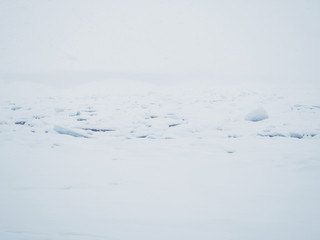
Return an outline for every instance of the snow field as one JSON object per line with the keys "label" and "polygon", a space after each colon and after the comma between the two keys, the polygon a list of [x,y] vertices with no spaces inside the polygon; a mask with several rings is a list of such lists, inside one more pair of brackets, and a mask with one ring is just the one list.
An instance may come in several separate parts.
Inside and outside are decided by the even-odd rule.
{"label": "snow field", "polygon": [[[314,95],[306,95],[295,97],[278,89],[257,91],[247,87],[185,85],[181,87],[171,84],[161,86],[149,83],[106,82],[102,81],[75,87],[59,89],[33,84],[1,83],[6,89],[1,88],[0,143],[1,164],[0,173],[1,205],[0,228],[0,238],[9,240],[24,239],[56,239],[60,240],[91,239],[235,239],[319,239],[319,190],[320,150],[319,146],[320,112],[318,97]],[[246,120],[246,116],[260,106],[266,111],[268,118],[255,122]]]}

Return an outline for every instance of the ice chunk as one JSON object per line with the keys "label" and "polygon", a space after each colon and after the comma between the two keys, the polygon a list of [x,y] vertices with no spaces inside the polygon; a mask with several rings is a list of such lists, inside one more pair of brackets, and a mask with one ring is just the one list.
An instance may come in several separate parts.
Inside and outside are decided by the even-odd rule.
{"label": "ice chunk", "polygon": [[59,126],[55,125],[57,126],[54,126],[54,130],[58,133],[60,134],[69,135],[75,137],[82,137],[86,138],[88,137],[84,135],[73,130],[69,129]]}
{"label": "ice chunk", "polygon": [[257,108],[246,115],[245,120],[251,121],[255,122],[264,120],[268,118],[268,115],[266,111],[263,107],[258,107],[260,108]]}

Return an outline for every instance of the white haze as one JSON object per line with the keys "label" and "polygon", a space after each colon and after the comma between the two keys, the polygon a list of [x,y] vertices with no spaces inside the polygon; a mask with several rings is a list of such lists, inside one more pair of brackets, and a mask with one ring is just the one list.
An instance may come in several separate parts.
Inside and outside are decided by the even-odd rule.
{"label": "white haze", "polygon": [[192,76],[193,78],[228,79],[239,81],[249,80],[258,82],[262,81],[291,82],[295,81],[315,83],[319,79],[320,33],[320,1],[249,1],[208,1],[204,0],[190,1],[151,1],[137,0],[133,1],[61,0],[50,1],[38,0],[33,1],[1,0],[0,5],[0,74],[2,78],[7,78],[16,74],[39,73],[46,75],[61,73],[105,73],[135,75],[149,74],[153,75]]}

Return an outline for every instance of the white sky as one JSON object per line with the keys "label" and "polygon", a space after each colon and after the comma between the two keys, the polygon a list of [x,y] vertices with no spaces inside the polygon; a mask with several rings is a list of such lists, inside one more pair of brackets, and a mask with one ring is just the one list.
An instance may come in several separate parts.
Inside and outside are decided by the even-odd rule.
{"label": "white sky", "polygon": [[102,71],[116,73],[136,73],[203,74],[244,78],[284,79],[289,80],[318,81],[320,76],[320,0],[263,0],[222,0],[194,0],[171,1],[161,0],[100,0],[0,0],[0,74],[9,73],[27,73],[63,71],[83,72],[88,71]]}

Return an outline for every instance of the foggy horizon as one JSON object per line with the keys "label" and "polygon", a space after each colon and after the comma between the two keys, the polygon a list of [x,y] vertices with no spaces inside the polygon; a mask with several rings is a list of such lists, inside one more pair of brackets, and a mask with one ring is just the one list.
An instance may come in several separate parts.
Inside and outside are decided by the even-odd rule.
{"label": "foggy horizon", "polygon": [[103,73],[140,75],[142,74],[176,76],[190,75],[224,79],[283,81],[303,81],[314,82],[318,80],[320,75],[318,70],[320,49],[319,45],[320,35],[319,3],[315,1],[244,1],[240,2],[234,1],[223,2],[215,1],[123,1],[119,2],[107,1],[0,1],[0,27],[2,34],[1,40],[0,76],[13,76],[17,74],[26,74],[39,73],[43,74],[97,72]]}

